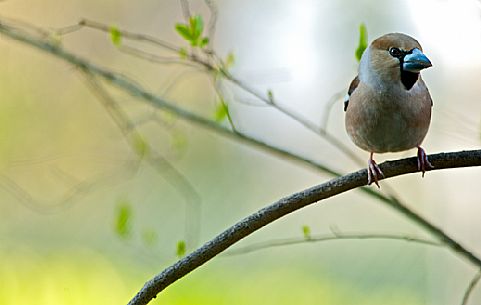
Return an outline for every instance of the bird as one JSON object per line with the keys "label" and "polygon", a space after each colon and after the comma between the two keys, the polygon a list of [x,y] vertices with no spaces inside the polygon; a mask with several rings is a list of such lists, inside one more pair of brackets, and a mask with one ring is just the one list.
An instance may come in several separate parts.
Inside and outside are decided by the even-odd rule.
{"label": "bird", "polygon": [[367,185],[374,183],[380,188],[378,181],[384,174],[373,158],[374,153],[399,152],[417,148],[417,166],[423,177],[426,171],[433,168],[425,151],[421,146],[429,128],[433,103],[428,89],[420,74],[421,70],[431,67],[432,63],[424,53],[420,43],[411,36],[401,33],[388,33],[372,41],[362,54],[357,75],[350,84],[344,104],[345,118],[345,127],[348,135],[355,145],[370,153],[367,169],[368,178]]}

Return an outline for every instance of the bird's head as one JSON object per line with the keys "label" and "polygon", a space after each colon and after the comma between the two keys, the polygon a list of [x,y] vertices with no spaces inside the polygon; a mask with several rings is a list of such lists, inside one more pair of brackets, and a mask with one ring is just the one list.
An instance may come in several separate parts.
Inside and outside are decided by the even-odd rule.
{"label": "bird's head", "polygon": [[359,75],[360,78],[370,84],[383,86],[387,84],[397,83],[402,85],[406,90],[410,90],[419,78],[419,74],[421,70],[432,66],[430,60],[423,54],[421,46],[417,40],[407,35],[400,33],[391,33],[382,36],[373,41],[365,51],[361,59]]}

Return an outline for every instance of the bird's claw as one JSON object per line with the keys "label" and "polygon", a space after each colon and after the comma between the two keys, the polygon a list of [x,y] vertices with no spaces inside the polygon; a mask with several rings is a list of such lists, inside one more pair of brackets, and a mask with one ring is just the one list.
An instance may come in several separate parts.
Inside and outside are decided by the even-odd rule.
{"label": "bird's claw", "polygon": [[418,146],[417,161],[418,170],[422,172],[422,176],[423,178],[426,171],[427,170],[433,169],[434,167],[429,161],[426,153],[422,147]]}
{"label": "bird's claw", "polygon": [[381,170],[379,166],[377,164],[373,159],[369,159],[368,164],[367,173],[368,171],[368,185],[370,185],[374,182],[379,189],[380,187],[380,186],[378,182],[380,177],[384,177],[384,175]]}

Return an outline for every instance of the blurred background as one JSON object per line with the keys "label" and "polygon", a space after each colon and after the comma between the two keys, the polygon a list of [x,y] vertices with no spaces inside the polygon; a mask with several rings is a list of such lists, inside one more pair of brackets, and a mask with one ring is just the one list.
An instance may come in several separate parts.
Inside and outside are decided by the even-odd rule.
{"label": "blurred background", "polygon": [[[176,170],[156,169],[138,158],[85,79],[77,70],[52,56],[0,36],[0,304],[126,304],[144,282],[178,259],[184,244],[189,252],[243,217],[288,194],[328,180],[328,176],[220,136],[153,109],[113,88],[108,90],[137,126],[140,133]],[[422,72],[434,101],[432,125],[423,146],[428,153],[478,148],[480,144],[481,4],[475,0],[375,1],[278,1],[243,1],[219,0],[215,37],[211,37],[213,47],[223,58],[231,52],[236,57],[231,73],[261,92],[272,91],[277,102],[319,125],[325,119],[326,105],[336,96],[343,96],[358,67],[354,53],[359,43],[359,24],[366,23],[370,40],[389,32],[404,32],[418,39],[434,67]],[[446,249],[399,241],[366,240],[302,244],[258,251],[236,256],[220,256],[168,288],[151,304],[414,304],[459,304],[477,268]],[[184,20],[179,1],[8,0],[0,2],[1,18],[20,20],[46,28],[62,28],[86,18],[132,31],[151,35],[180,46],[188,45],[175,31],[175,24]],[[381,183],[383,193],[389,190],[388,184],[409,206],[445,230],[472,251],[481,255],[480,168],[428,172],[423,180],[420,174],[406,175]],[[155,64],[118,52],[107,33],[85,29],[60,37],[66,49],[135,79],[138,83],[171,102],[214,119],[218,98],[208,75],[196,68],[173,64]],[[303,236],[303,227],[307,225],[312,235],[336,232],[365,233],[392,233],[429,237],[423,230],[376,200],[355,190],[296,212],[264,228],[239,243],[237,247],[274,239]],[[320,137],[231,84],[221,84],[236,129],[347,174],[361,167]],[[351,143],[344,130],[342,99],[338,98],[329,115],[328,131],[364,160],[369,156]],[[209,20],[210,13],[204,1],[190,1],[190,11]],[[377,162],[416,155],[414,151],[376,156]],[[481,286],[473,292],[470,305],[481,301]],[[144,120],[155,114],[159,121]]]}

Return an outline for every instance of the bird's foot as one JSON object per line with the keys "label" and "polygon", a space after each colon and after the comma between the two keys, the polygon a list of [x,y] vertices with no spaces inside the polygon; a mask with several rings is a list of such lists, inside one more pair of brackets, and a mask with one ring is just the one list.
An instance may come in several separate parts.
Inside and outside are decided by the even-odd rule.
{"label": "bird's foot", "polygon": [[427,170],[433,169],[434,167],[429,161],[426,153],[422,147],[418,146],[417,161],[418,170],[422,172],[422,176],[423,178],[426,171]]}
{"label": "bird's foot", "polygon": [[368,161],[368,166],[367,170],[368,174],[368,185],[370,185],[374,182],[379,189],[380,187],[378,181],[380,177],[384,177],[384,175],[381,170],[379,166],[377,164],[372,158],[372,155],[371,157]]}

